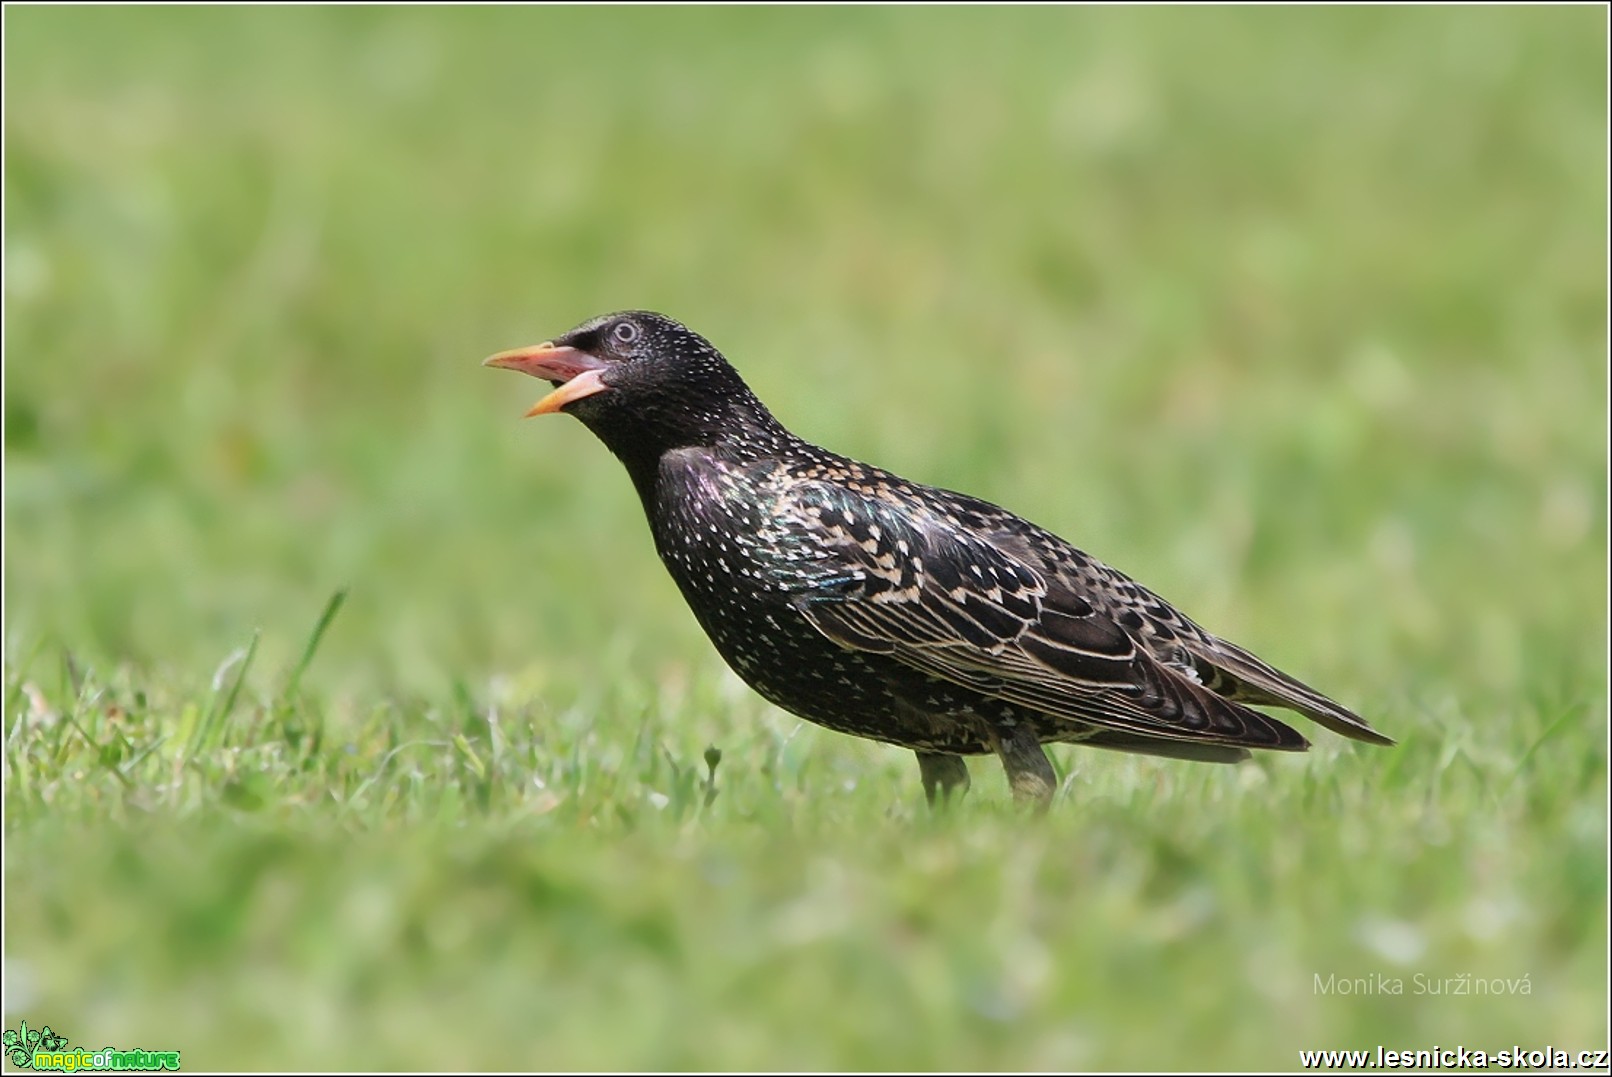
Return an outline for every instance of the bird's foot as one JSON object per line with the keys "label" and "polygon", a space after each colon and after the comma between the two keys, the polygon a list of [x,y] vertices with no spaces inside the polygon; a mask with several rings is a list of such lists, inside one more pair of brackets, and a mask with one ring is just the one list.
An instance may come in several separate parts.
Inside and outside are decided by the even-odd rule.
{"label": "bird's foot", "polygon": [[1026,725],[1001,726],[993,731],[993,745],[1005,768],[1015,800],[1043,812],[1050,806],[1057,787],[1056,775],[1033,729]]}
{"label": "bird's foot", "polygon": [[970,786],[970,776],[965,762],[962,757],[954,754],[920,751],[916,753],[927,801],[933,807],[936,803],[938,793],[942,804],[949,803],[955,795],[959,800]]}

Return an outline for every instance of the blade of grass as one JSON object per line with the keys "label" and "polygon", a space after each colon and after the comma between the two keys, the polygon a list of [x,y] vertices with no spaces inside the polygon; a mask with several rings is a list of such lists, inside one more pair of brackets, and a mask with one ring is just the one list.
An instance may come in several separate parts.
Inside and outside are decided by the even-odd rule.
{"label": "blade of grass", "polygon": [[[198,749],[212,745],[214,729],[221,725],[233,708],[255,657],[261,635],[261,631],[255,631],[244,652],[237,652],[220,667],[214,678],[213,701],[205,715],[196,724],[186,748],[185,756],[187,760],[193,757]],[[239,654],[239,660],[235,676],[227,692],[223,692],[220,682],[223,674]]]}
{"label": "blade of grass", "polygon": [[303,653],[288,678],[282,694],[282,702],[288,701],[297,693],[302,678],[315,655],[325,634],[347,597],[348,589],[344,587],[336,590],[329,599],[305,646]]}
{"label": "blade of grass", "polygon": [[1567,727],[1570,719],[1579,719],[1583,709],[1574,705],[1563,709],[1562,713],[1532,742],[1517,761],[1503,791],[1508,793],[1526,772],[1534,756],[1542,746],[1562,729]]}

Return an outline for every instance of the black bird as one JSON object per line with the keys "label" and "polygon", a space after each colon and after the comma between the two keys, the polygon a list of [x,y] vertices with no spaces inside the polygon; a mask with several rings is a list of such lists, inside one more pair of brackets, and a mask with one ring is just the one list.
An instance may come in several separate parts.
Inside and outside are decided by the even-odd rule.
{"label": "black bird", "polygon": [[656,312],[628,311],[594,318],[547,343],[493,355],[485,364],[525,372],[557,386],[526,414],[566,411],[580,419],[625,464],[646,512],[657,550],[702,627],[735,672],[771,703],[828,728],[914,749],[928,800],[968,788],[964,756],[995,752],[1002,761],[1016,797],[1046,804],[1054,794],[1055,776],[1041,744],[1066,742],[1188,760],[1230,763],[1246,759],[1251,748],[1302,752],[1309,744],[1296,730],[1248,705],[1284,706],[1347,738],[1392,745],[1357,715],[1236,645],[1210,634],[1147,589],[1041,528],[987,501],[910,481],[808,443],[782,427],[712,343]]}

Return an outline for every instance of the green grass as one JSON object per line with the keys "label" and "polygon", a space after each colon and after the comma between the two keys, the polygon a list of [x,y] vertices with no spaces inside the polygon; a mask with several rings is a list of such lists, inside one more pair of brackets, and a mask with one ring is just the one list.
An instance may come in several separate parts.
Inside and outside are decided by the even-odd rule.
{"label": "green grass", "polygon": [[[1292,1068],[1303,1047],[1598,1047],[1607,1044],[1606,14],[1597,10],[235,10],[31,8],[5,11],[5,1027],[50,1025],[76,1045],[181,1049],[186,1067]],[[540,386],[476,365],[604,310],[658,307],[712,337],[792,429],[846,453],[1008,505],[1137,576],[1199,618],[1351,704],[1402,744],[1373,750],[1318,732],[1313,752],[1225,769],[1055,749],[1066,791],[1045,820],[1014,812],[997,764],[981,759],[962,810],[929,815],[910,754],[807,727],[749,694],[722,666],[663,573],[620,465],[573,420],[516,421]],[[1527,994],[1417,994],[1420,983],[1463,977],[1527,982]],[[1405,995],[1322,993],[1317,980],[1399,978]]]}

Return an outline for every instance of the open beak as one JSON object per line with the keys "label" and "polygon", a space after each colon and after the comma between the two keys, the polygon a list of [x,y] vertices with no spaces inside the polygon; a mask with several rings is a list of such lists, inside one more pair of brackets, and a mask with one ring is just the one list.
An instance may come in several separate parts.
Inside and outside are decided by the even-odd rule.
{"label": "open beak", "polygon": [[600,379],[607,363],[590,353],[574,348],[547,343],[501,352],[485,359],[483,365],[514,370],[552,382],[558,387],[538,401],[525,415],[530,417],[559,411],[572,402],[605,391],[610,387]]}

